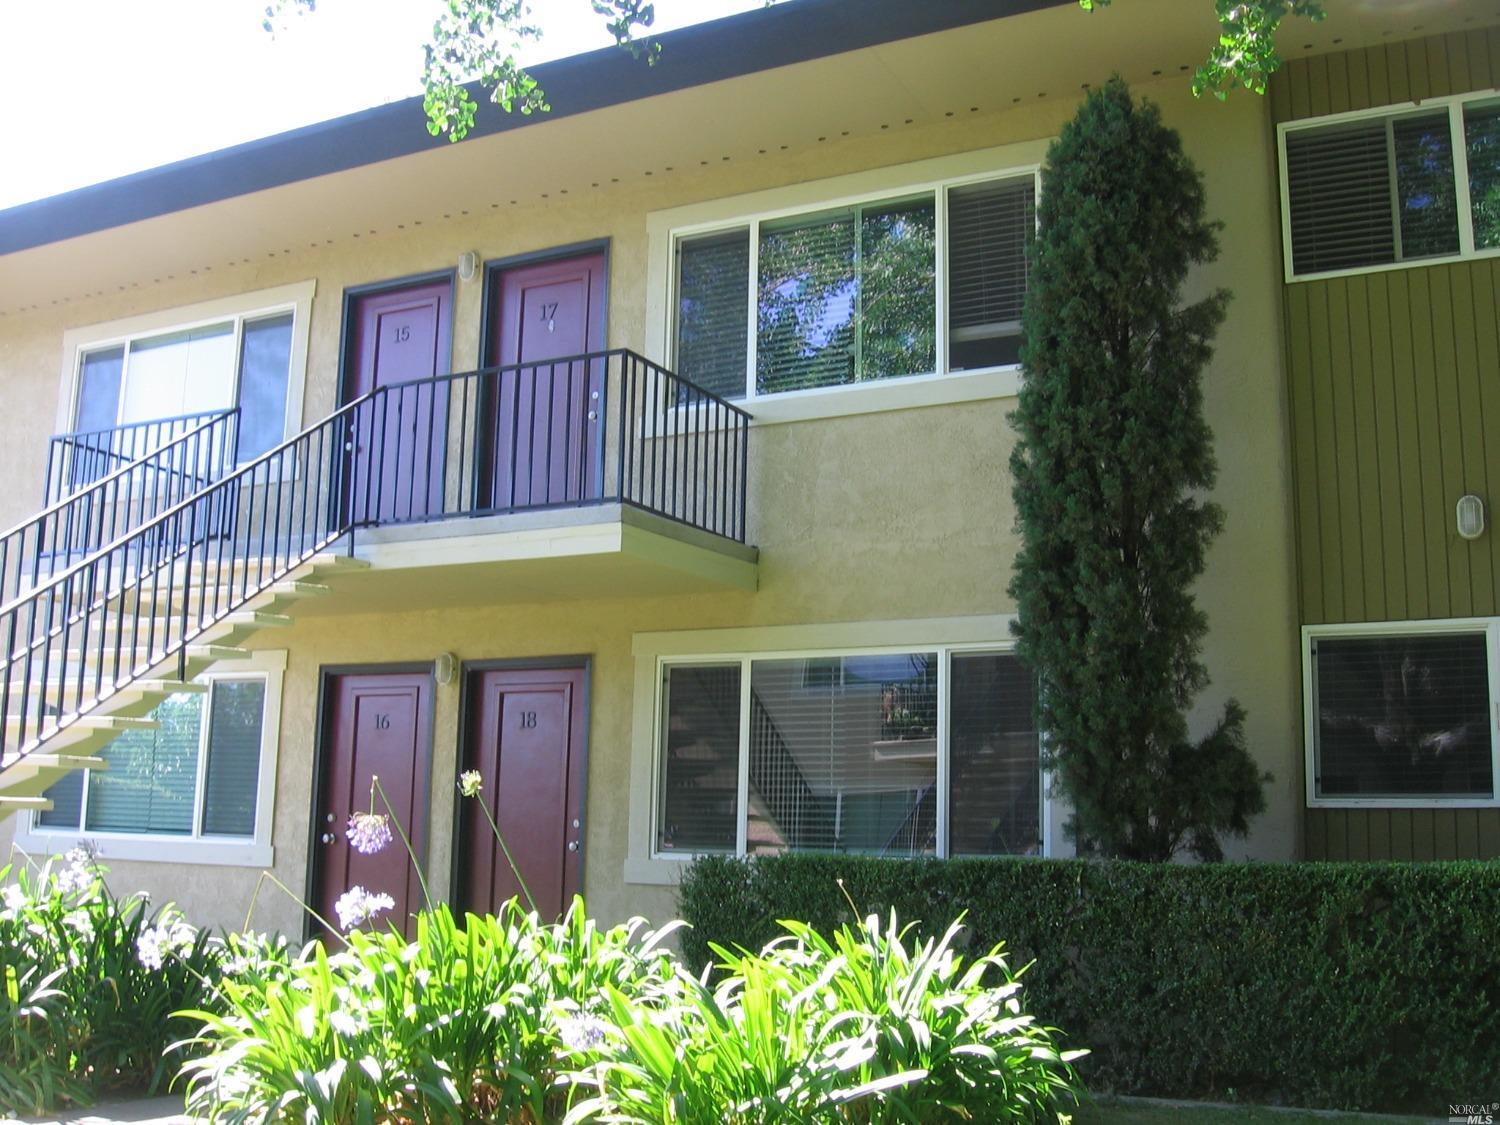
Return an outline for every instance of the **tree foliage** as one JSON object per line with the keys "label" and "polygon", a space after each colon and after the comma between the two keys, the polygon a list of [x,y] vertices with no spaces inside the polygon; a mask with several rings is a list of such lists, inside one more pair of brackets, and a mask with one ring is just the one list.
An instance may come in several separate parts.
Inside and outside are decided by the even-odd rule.
{"label": "tree foliage", "polygon": [[1216,479],[1211,432],[1203,416],[1201,376],[1230,295],[1222,290],[1182,308],[1180,292],[1190,267],[1216,257],[1216,224],[1206,221],[1202,179],[1153,104],[1135,102],[1119,78],[1091,94],[1048,151],[1024,317],[1023,385],[1013,419],[1020,438],[1010,461],[1022,544],[1010,588],[1017,603],[1019,650],[1041,677],[1039,716],[1058,785],[1073,807],[1071,833],[1083,852],[1164,861],[1186,847],[1202,858],[1218,858],[1220,832],[1245,833],[1249,818],[1263,810],[1262,780],[1244,745],[1243,709],[1232,700],[1205,739],[1189,741],[1185,711],[1208,678],[1198,655],[1207,624],[1190,591],[1223,520],[1219,507],[1202,499]]}
{"label": "tree foliage", "polygon": [[[544,90],[516,59],[521,46],[540,37],[530,0],[444,0],[444,7],[424,48],[424,109],[432,135],[447,134],[451,142],[463,139],[473,127],[478,106],[467,87],[476,81],[505,112],[529,113],[549,110]],[[1326,16],[1323,0],[1213,0],[1221,31],[1219,41],[1195,73],[1192,85],[1195,96],[1209,91],[1222,100],[1236,85],[1264,94],[1267,79],[1282,63],[1274,41],[1282,22],[1290,15],[1320,21]],[[654,4],[646,0],[587,0],[594,14],[601,18],[618,45],[650,64],[660,55],[660,44],[646,34],[654,23]],[[268,0],[263,23],[272,32],[288,11],[312,12],[318,0]],[[1114,0],[1077,0],[1086,12],[1109,6]],[[764,0],[767,7],[779,0]]]}

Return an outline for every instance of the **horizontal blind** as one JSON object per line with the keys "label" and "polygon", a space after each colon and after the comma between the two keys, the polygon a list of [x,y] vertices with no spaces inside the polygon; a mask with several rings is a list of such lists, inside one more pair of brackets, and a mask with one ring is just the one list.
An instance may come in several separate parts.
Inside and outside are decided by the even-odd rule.
{"label": "horizontal blind", "polygon": [[700,387],[726,398],[743,398],[746,393],[748,352],[749,230],[683,241],[678,248],[678,307],[675,361],[679,375]]}
{"label": "horizontal blind", "polygon": [[662,851],[705,852],[733,852],[737,847],[741,665],[731,664],[668,667],[663,678],[662,765],[658,803],[657,848]]}
{"label": "horizontal blind", "polygon": [[253,836],[255,827],[266,686],[264,680],[217,680],[212,687],[202,823],[202,832],[208,835]]}
{"label": "horizontal blind", "polygon": [[855,380],[856,226],[852,211],[786,225],[766,225],[761,228],[759,251],[757,354],[757,391],[762,394],[844,384]]}
{"label": "horizontal blind", "polygon": [[1013,654],[984,653],[952,656],[950,692],[949,853],[956,856],[972,855],[1040,854],[1042,841],[1039,742],[1035,719],[1036,683],[1034,674]]}
{"label": "horizontal blind", "polygon": [[1492,794],[1492,735],[1486,634],[1477,633],[1315,639],[1313,650],[1316,717],[1315,777],[1318,796],[1377,797],[1488,796]]}
{"label": "horizontal blind", "polygon": [[1294,273],[1305,274],[1394,262],[1396,256],[1389,155],[1385,120],[1289,131],[1286,135],[1286,169]]}
{"label": "horizontal blind", "polygon": [[749,762],[751,795],[747,818],[747,852],[795,849],[829,850],[892,855],[933,854],[936,846],[937,687],[935,654],[919,653],[808,659],[758,660],[753,662]]}
{"label": "horizontal blind", "polygon": [[74,770],[55,782],[44,791],[43,797],[52,802],[53,808],[37,813],[37,824],[42,827],[64,829],[76,831],[80,825],[85,771]]}
{"label": "horizontal blind", "polygon": [[948,196],[949,328],[989,328],[995,331],[1018,331],[1028,279],[1026,252],[1027,237],[1035,226],[1035,192],[1033,180],[1026,180],[983,184],[951,189]]}
{"label": "horizontal blind", "polygon": [[1400,257],[1404,260],[1457,253],[1460,248],[1451,131],[1448,111],[1442,110],[1434,113],[1398,117],[1391,122],[1392,145],[1397,173],[1398,199],[1401,232]]}
{"label": "horizontal blind", "polygon": [[1479,105],[1466,106],[1464,112],[1465,140],[1469,177],[1469,187],[1475,246],[1480,249],[1500,247],[1500,102]]}
{"label": "horizontal blind", "polygon": [[160,725],[156,731],[132,731],[121,734],[98,753],[110,764],[107,770],[90,773],[86,829],[92,831],[191,835],[203,708],[201,695],[182,694],[169,697],[151,713]]}

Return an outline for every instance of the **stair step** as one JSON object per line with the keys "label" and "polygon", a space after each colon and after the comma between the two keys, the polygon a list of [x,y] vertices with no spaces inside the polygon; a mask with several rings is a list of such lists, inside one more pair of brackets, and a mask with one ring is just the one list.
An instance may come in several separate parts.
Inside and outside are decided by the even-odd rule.
{"label": "stair step", "polygon": [[[66,716],[43,716],[43,732],[59,729],[58,718],[68,720],[63,725],[67,730],[88,731],[104,731],[117,733],[160,729],[159,721],[142,717],[130,717],[115,715],[85,714],[70,718]],[[4,727],[7,737],[20,729],[23,724],[20,716],[6,717]],[[25,721],[26,731],[32,730],[35,724],[35,716],[27,715]]]}
{"label": "stair step", "polygon": [[53,800],[42,797],[24,797],[0,795],[0,811],[29,811],[44,812],[51,811],[53,807]]}
{"label": "stair step", "polygon": [[[185,681],[173,679],[145,678],[132,681],[117,688],[111,681],[100,684],[97,695],[92,681],[84,684],[86,696],[101,704],[133,694],[141,696],[154,695],[166,696],[175,694],[208,692],[208,685],[189,680]],[[14,708],[20,693],[28,688],[34,693],[40,690],[46,698],[55,698],[58,692],[77,692],[77,681],[56,679],[54,674],[45,685],[39,685],[34,677],[28,686],[18,676],[9,682],[10,699]]]}
{"label": "stair step", "polygon": [[104,770],[109,768],[109,762],[104,758],[88,754],[74,755],[36,751],[18,756],[8,756],[0,768],[7,772],[19,768],[28,768],[38,771],[44,770],[65,771],[80,769]]}
{"label": "stair step", "polygon": [[[197,659],[213,661],[238,659],[247,656],[249,651],[237,646],[209,642],[187,645],[188,660]],[[159,647],[153,648],[142,645],[133,648],[125,647],[120,650],[120,661],[124,663],[158,665],[177,658],[177,652],[166,652]],[[85,668],[91,669],[96,665],[97,650],[92,648],[86,652],[70,648],[64,657],[71,666],[82,663]],[[106,654],[112,667],[114,662],[114,650],[112,646]],[[57,664],[57,653],[53,653],[53,666]],[[35,668],[41,661],[34,661]]]}

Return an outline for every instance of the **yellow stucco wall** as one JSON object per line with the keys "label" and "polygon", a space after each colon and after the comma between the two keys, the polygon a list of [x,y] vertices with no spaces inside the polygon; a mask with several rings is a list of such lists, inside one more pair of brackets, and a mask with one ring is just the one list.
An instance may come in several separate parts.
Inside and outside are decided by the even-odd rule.
{"label": "yellow stucco wall", "polygon": [[[1012,607],[1005,590],[1016,544],[1006,465],[1013,439],[1005,420],[1014,400],[994,400],[758,427],[751,438],[750,539],[761,549],[760,591],[649,600],[612,599],[588,590],[575,602],[308,618],[257,643],[288,650],[274,826],[275,872],[293,888],[304,885],[318,671],[321,665],[426,660],[445,650],[471,660],[586,653],[593,660],[585,886],[594,912],[609,920],[640,911],[660,920],[673,910],[670,889],[623,884],[631,748],[632,635],[639,631],[1007,613]],[[1266,106],[1250,96],[1196,103],[1176,77],[1139,90],[1159,101],[1206,175],[1210,210],[1225,223],[1220,260],[1192,277],[1194,293],[1225,285],[1236,294],[1206,385],[1207,411],[1216,433],[1226,531],[1211,551],[1199,596],[1212,624],[1205,655],[1213,681],[1194,719],[1201,728],[1231,693],[1248,707],[1250,744],[1275,777],[1268,812],[1232,854],[1292,858],[1301,804],[1297,657],[1278,302],[1280,269],[1272,141]],[[45,438],[54,428],[65,329],[219,296],[316,278],[304,417],[313,422],[334,405],[343,288],[451,266],[466,249],[494,259],[585,240],[610,239],[610,344],[643,348],[645,339],[648,211],[933,156],[1051,136],[1074,107],[1056,100],[875,138],[834,142],[753,163],[685,172],[638,187],[605,188],[586,202],[551,201],[284,255],[190,279],[158,284],[0,322],[0,386],[4,386],[0,472],[13,485],[0,492],[0,520],[10,523],[29,512],[40,487]],[[112,880],[119,891],[141,887],[184,904],[201,921],[239,925],[256,879],[254,870],[117,862]],[[433,795],[433,869],[445,884],[459,698],[456,684],[438,688]],[[477,364],[482,292],[477,281],[458,286],[454,328],[454,369]],[[255,915],[260,925],[300,929],[295,905],[264,891]]]}

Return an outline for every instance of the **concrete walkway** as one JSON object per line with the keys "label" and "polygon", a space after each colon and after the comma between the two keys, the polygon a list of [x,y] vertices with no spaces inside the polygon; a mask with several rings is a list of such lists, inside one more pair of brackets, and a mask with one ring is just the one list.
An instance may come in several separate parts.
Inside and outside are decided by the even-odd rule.
{"label": "concrete walkway", "polygon": [[[178,1095],[157,1098],[132,1100],[124,1102],[106,1103],[49,1117],[31,1117],[18,1119],[27,1125],[192,1125],[197,1120],[183,1114],[183,1099]],[[0,1125],[14,1125],[17,1119],[5,1119]]]}

